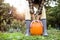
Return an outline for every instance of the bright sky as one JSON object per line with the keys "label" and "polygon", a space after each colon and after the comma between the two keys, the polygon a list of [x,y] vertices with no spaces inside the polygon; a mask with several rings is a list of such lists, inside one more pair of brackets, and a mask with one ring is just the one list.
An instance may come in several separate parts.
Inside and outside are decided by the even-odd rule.
{"label": "bright sky", "polygon": [[22,5],[20,4],[25,4],[26,2],[26,0],[4,0],[4,3],[9,3],[11,7],[12,5],[16,7],[17,6]]}
{"label": "bright sky", "polygon": [[13,6],[18,9],[16,10],[20,12],[21,12],[25,9],[27,9],[29,4],[28,5],[28,1],[24,0],[4,0],[4,3],[9,3],[11,7],[12,6]]}
{"label": "bright sky", "polygon": [[50,3],[51,8],[52,7],[57,6],[54,4],[58,3],[53,1]]}
{"label": "bright sky", "polygon": [[[16,7],[19,6],[20,2],[21,3],[25,4],[25,0],[4,0],[5,3],[9,3],[12,7],[12,5]],[[54,7],[55,6],[56,6],[54,1],[53,0],[50,4],[50,6]],[[23,3],[23,1],[24,1],[24,2]]]}

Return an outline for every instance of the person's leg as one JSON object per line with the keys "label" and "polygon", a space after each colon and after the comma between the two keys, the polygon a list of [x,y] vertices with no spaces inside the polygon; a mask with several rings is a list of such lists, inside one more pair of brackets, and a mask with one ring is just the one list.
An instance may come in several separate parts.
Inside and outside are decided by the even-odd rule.
{"label": "person's leg", "polygon": [[31,19],[31,13],[33,13],[32,2],[31,0],[28,1],[29,7],[26,12],[25,17],[26,29],[26,36],[29,36],[30,34],[29,29],[30,31],[30,27]]}
{"label": "person's leg", "polygon": [[25,21],[26,23],[26,36],[29,36],[30,34],[30,32],[29,32],[31,20],[27,20]]}
{"label": "person's leg", "polygon": [[30,28],[29,29],[31,21],[31,17],[30,13],[28,13],[25,15],[25,19],[26,27],[26,36],[29,36],[30,34],[29,30]]}
{"label": "person's leg", "polygon": [[47,30],[47,24],[46,19],[41,19],[43,26],[44,29],[42,30],[44,31],[43,34],[45,36],[47,36],[48,35]]}

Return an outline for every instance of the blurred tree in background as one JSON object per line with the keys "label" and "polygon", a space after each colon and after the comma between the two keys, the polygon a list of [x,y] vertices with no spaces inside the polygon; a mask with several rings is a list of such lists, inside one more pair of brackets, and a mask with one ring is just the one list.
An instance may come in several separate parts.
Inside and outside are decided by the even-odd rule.
{"label": "blurred tree in background", "polygon": [[[9,4],[5,3],[2,2],[5,0],[0,0],[0,30],[2,31],[6,30],[6,24],[10,24],[11,23],[10,20],[10,16],[12,16],[8,14],[10,9],[10,8]],[[9,21],[9,22],[8,23],[8,21]]]}
{"label": "blurred tree in background", "polygon": [[[13,18],[12,14],[11,14],[10,10],[11,11],[11,8],[13,8],[8,3],[3,3],[4,0],[0,0],[0,31],[4,32],[4,31],[15,32],[16,31],[17,32],[17,31],[20,31],[20,28],[23,32],[25,31],[23,27],[26,27],[24,26],[25,24],[19,20],[17,20]],[[23,26],[23,27],[22,27]]]}
{"label": "blurred tree in background", "polygon": [[[58,5],[53,7],[49,6],[46,7],[47,11],[47,22],[48,26],[51,25],[51,27],[52,27],[60,29],[60,0],[52,0],[54,1],[58,3],[55,5]],[[52,1],[50,0],[48,0],[50,1]],[[48,3],[48,5],[49,5],[49,4]]]}

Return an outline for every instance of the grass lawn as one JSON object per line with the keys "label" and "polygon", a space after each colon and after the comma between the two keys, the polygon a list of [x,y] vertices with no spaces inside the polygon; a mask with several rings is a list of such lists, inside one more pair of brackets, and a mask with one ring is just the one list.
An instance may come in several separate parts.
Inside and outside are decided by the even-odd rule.
{"label": "grass lawn", "polygon": [[60,40],[60,30],[53,29],[49,29],[51,30],[48,30],[48,36],[44,37],[46,36],[26,36],[23,34],[19,32],[15,33],[1,33],[0,31],[0,40]]}

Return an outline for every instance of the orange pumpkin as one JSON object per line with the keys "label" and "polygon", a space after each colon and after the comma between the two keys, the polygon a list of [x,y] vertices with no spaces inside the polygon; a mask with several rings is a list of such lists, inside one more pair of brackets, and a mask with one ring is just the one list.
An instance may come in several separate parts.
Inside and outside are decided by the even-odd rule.
{"label": "orange pumpkin", "polygon": [[32,21],[30,25],[30,34],[33,35],[42,35],[43,33],[43,26],[41,21]]}

